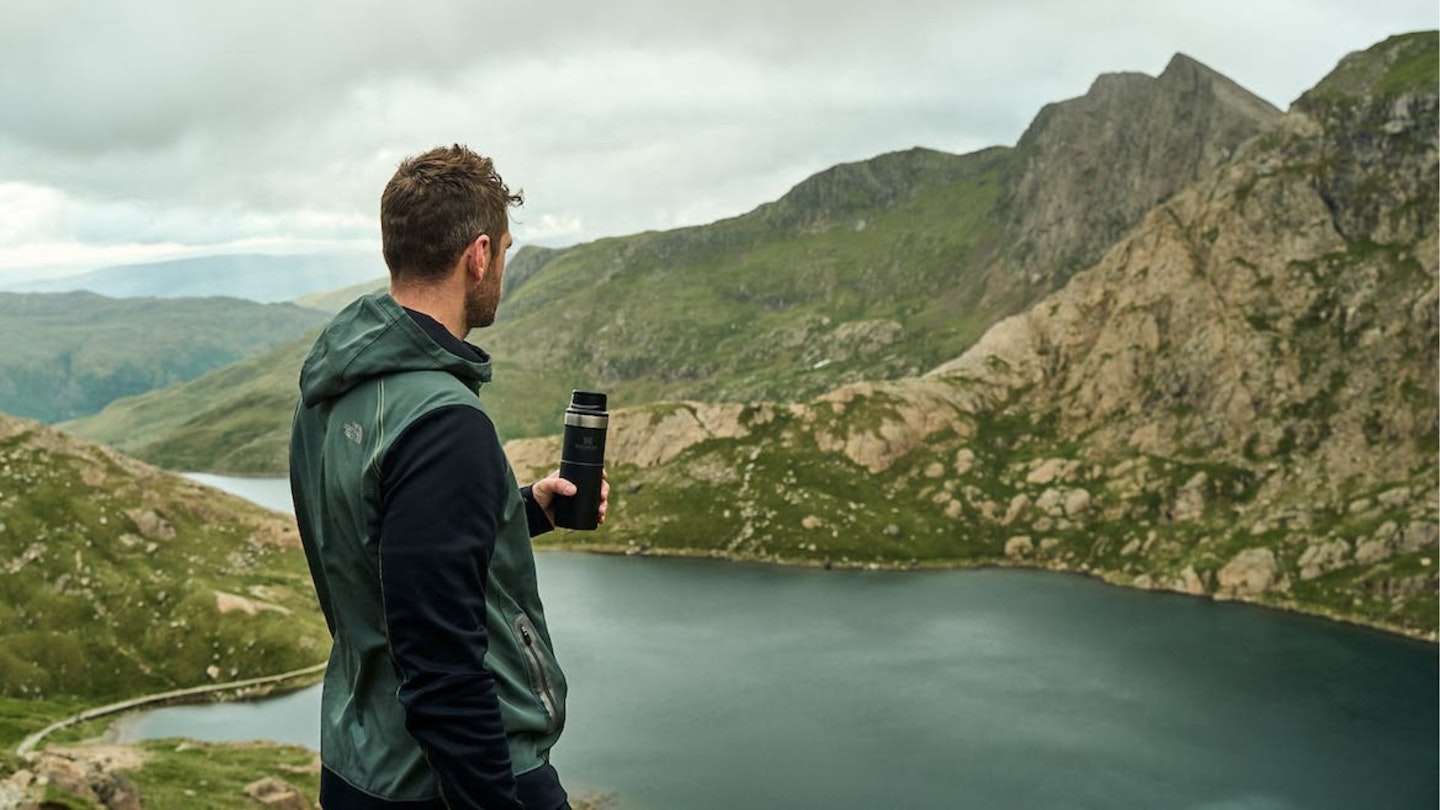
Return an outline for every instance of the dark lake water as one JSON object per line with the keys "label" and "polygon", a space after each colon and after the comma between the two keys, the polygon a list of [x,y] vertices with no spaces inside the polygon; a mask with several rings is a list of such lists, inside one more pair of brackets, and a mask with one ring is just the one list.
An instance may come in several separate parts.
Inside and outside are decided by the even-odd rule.
{"label": "dark lake water", "polygon": [[[1007,570],[935,572],[829,572],[695,561],[542,554],[540,580],[558,652],[572,684],[569,722],[553,759],[571,791],[615,793],[624,808],[647,810],[727,808],[1255,808],[1433,808],[1440,804],[1440,668],[1435,647],[1329,622],[1249,607],[1117,588],[1074,576]],[[122,724],[127,738],[186,735],[211,739],[269,738],[318,745],[318,688],[260,703],[160,710]]]}

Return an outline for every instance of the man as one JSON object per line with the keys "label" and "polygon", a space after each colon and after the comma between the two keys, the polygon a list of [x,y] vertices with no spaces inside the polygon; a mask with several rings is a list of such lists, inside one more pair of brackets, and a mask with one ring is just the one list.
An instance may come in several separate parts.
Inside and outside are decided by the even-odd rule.
{"label": "man", "polygon": [[[303,365],[291,443],[291,482],[298,522],[315,587],[334,641],[322,697],[321,804],[328,810],[355,808],[485,808],[489,810],[553,810],[569,806],[548,754],[564,726],[566,682],[554,656],[537,586],[530,537],[553,528],[552,501],[576,490],[555,474],[520,490],[477,393],[491,375],[489,356],[462,340],[472,330],[494,322],[510,235],[507,209],[523,201],[502,182],[489,160],[460,145],[435,149],[402,162],[381,197],[382,250],[391,276],[390,293],[363,297],[338,314],[320,336]],[[609,496],[607,484],[602,488],[602,520]]]}

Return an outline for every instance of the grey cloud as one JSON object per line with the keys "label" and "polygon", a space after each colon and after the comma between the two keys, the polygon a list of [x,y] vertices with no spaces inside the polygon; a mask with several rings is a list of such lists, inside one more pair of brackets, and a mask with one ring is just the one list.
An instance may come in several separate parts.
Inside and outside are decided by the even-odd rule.
{"label": "grey cloud", "polygon": [[384,182],[402,156],[437,143],[461,141],[494,155],[507,177],[530,193],[520,222],[578,238],[695,222],[747,210],[823,167],[917,144],[957,151],[1013,142],[1042,104],[1082,94],[1100,71],[1159,71],[1174,51],[1185,51],[1283,107],[1345,53],[1404,29],[1436,25],[1433,3],[1398,0],[1365,4],[1336,0],[1178,4],[1124,0],[1003,2],[802,0],[676,3],[671,0],[490,4],[470,1],[198,3],[184,0],[114,3],[10,1],[0,39],[0,177],[61,189],[73,199],[79,239],[135,238],[199,242],[277,233],[316,238],[363,238]]}

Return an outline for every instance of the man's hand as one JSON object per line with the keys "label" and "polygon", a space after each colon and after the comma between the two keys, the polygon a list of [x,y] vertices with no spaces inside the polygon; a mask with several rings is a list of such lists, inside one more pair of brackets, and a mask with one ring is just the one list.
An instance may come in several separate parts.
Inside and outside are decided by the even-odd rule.
{"label": "man's hand", "polygon": [[[575,485],[566,479],[559,477],[558,470],[531,485],[531,494],[536,504],[540,506],[553,527],[556,523],[553,508],[554,499],[558,496],[566,497],[574,495],[577,490]],[[598,513],[599,523],[604,524],[607,510],[609,489],[608,474],[602,470],[602,480]]]}

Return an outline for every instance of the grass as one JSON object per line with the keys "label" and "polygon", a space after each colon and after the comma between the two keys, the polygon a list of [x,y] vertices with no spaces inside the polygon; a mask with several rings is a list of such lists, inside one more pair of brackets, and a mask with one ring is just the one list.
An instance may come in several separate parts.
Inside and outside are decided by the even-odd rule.
{"label": "grass", "polygon": [[262,778],[275,778],[292,785],[303,795],[313,799],[319,792],[319,755],[302,747],[267,743],[205,743],[172,739],[147,741],[139,746],[147,758],[141,767],[126,773],[139,787],[147,808],[158,810],[204,807],[216,810],[249,810],[259,804],[243,792],[246,786]]}
{"label": "grass", "polygon": [[[495,379],[481,394],[506,439],[555,432],[571,388],[606,389],[616,407],[666,399],[747,400],[805,398],[852,379],[896,378],[920,372],[961,352],[1006,311],[977,311],[986,263],[1001,242],[1001,232],[990,216],[1009,165],[1009,150],[997,149],[964,156],[916,150],[834,169],[801,184],[789,196],[741,217],[695,228],[606,239],[548,254],[537,271],[510,293],[497,325],[473,337],[496,357]],[[182,385],[115,403],[97,416],[64,425],[66,429],[170,468],[258,474],[280,474],[300,363],[313,338],[306,338]]]}
{"label": "grass", "polygon": [[286,304],[265,305],[230,299],[111,299],[87,293],[29,294],[0,293],[0,344],[7,347],[0,369],[0,411],[43,421],[58,421],[94,414],[111,401],[187,380],[294,338],[323,319],[321,314]]}
{"label": "grass", "polygon": [[[0,577],[0,612],[5,630],[0,651],[0,696],[35,699],[64,696],[100,701],[208,682],[207,669],[214,665],[225,679],[257,676],[302,667],[321,659],[329,638],[315,604],[303,556],[292,535],[288,544],[279,539],[288,519],[151,468],[128,468],[121,460],[36,425],[1,440],[0,498],[0,557],[8,561],[12,575]],[[218,611],[217,592],[236,594],[273,607],[253,614]]]}

